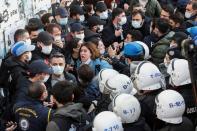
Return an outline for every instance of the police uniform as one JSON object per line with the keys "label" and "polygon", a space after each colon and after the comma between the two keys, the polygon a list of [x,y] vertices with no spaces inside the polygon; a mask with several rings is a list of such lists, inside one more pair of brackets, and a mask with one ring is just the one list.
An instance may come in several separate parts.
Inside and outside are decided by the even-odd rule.
{"label": "police uniform", "polygon": [[47,122],[49,118],[51,111],[52,110],[47,107],[44,107],[41,101],[32,99],[33,98],[28,98],[15,104],[14,107],[14,109],[15,119],[18,124],[17,130],[20,131],[44,131],[46,130]]}

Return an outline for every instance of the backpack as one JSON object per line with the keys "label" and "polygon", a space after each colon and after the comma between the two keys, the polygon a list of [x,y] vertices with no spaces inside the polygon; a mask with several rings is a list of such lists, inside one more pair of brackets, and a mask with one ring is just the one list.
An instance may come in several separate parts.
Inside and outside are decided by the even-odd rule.
{"label": "backpack", "polygon": [[[91,131],[92,127],[92,123],[87,120],[86,121],[80,120],[80,122],[79,122],[75,120],[70,117],[68,117],[61,115],[54,115],[51,121],[55,122],[59,128],[61,130],[59,131]],[[69,130],[68,129],[69,127]]]}

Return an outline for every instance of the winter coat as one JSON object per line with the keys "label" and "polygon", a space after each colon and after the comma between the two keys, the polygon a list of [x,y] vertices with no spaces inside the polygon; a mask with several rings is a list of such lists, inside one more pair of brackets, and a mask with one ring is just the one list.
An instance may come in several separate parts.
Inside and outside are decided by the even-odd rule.
{"label": "winter coat", "polygon": [[[65,131],[68,131],[72,129],[73,129],[72,123],[73,122],[69,121],[70,120],[75,121],[79,123],[82,121],[86,121],[86,119],[87,115],[85,111],[82,107],[82,104],[78,103],[69,103],[67,104],[62,107],[57,109],[53,116],[56,117],[56,116],[60,116],[64,117],[69,118],[69,120],[65,122],[63,126],[63,127],[68,130]],[[48,124],[46,130],[47,131],[62,131],[62,130],[54,120],[53,122],[53,117],[52,119]]]}
{"label": "winter coat", "polygon": [[17,124],[17,131],[22,131],[26,130],[31,131],[42,131],[46,129],[48,118],[50,115],[51,110],[43,105],[42,101],[36,100],[29,97],[26,97],[26,99],[23,99],[23,100],[16,103],[13,108],[15,116],[15,117]]}
{"label": "winter coat", "polygon": [[152,62],[157,65],[159,65],[161,62],[162,64],[165,57],[167,50],[169,47],[172,37],[174,34],[174,32],[170,31],[172,32],[170,32],[164,36],[158,41],[153,45],[153,50],[151,54]]}

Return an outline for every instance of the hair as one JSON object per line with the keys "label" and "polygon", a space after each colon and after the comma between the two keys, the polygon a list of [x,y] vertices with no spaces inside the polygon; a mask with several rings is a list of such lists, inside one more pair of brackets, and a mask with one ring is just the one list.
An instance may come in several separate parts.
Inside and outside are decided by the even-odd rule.
{"label": "hair", "polygon": [[72,95],[74,94],[73,92],[76,87],[77,86],[73,83],[68,81],[60,81],[56,83],[51,90],[51,92],[53,96],[58,102],[59,103],[64,104],[64,105],[69,102],[72,102]]}
{"label": "hair", "polygon": [[143,36],[141,32],[138,30],[131,30],[130,32],[129,30],[127,34],[130,34],[132,36],[132,40],[135,41],[142,41],[143,40]]}
{"label": "hair", "polygon": [[34,99],[40,99],[45,90],[44,85],[44,83],[40,82],[35,82],[31,84],[28,89],[28,96]]}
{"label": "hair", "polygon": [[172,5],[170,4],[165,4],[162,6],[162,10],[164,10],[164,11],[169,13],[169,15],[174,13],[174,9]]}
{"label": "hair", "polygon": [[122,12],[123,14],[124,10],[120,8],[115,8],[114,10],[113,8],[112,15],[112,20],[114,20],[116,16],[119,16]]}
{"label": "hair", "polygon": [[139,7],[140,5],[139,1],[135,0],[131,0],[130,2],[130,6],[129,6],[131,14],[133,11],[134,6],[135,7]]}
{"label": "hair", "polygon": [[94,77],[94,72],[89,65],[85,64],[81,66],[78,68],[77,74],[78,72],[78,76],[84,83],[88,83],[91,82]]}
{"label": "hair", "polygon": [[82,47],[84,46],[90,50],[91,55],[91,59],[94,60],[100,57],[100,54],[98,49],[96,45],[91,42],[86,42],[82,44],[79,51],[79,55],[80,57],[80,52]]}
{"label": "hair", "polygon": [[89,41],[90,42],[91,42],[97,46],[98,46],[100,40],[101,41],[103,40],[99,38],[94,38]]}
{"label": "hair", "polygon": [[177,12],[171,15],[170,16],[169,18],[176,23],[179,23],[180,25],[183,24],[184,20],[184,17],[182,13],[181,12]]}
{"label": "hair", "polygon": [[62,53],[58,52],[54,52],[56,53],[51,54],[49,60],[51,62],[53,58],[62,58],[65,62],[65,57]]}
{"label": "hair", "polygon": [[14,34],[14,41],[17,42],[20,37],[24,37],[22,36],[26,33],[28,33],[28,31],[24,29],[17,29]]}
{"label": "hair", "polygon": [[54,15],[50,14],[52,13],[47,13],[45,14],[41,17],[42,24],[43,23],[45,25],[48,23],[50,23],[49,18]]}
{"label": "hair", "polygon": [[54,28],[58,28],[61,32],[62,29],[60,25],[53,23],[51,23],[47,25],[46,30],[48,32],[51,34],[53,33]]}
{"label": "hair", "polygon": [[72,40],[68,42],[65,46],[65,57],[67,57],[71,55],[72,55],[74,47],[75,48],[77,48],[78,42],[81,40],[78,38],[73,38]]}
{"label": "hair", "polygon": [[160,32],[164,34],[168,32],[170,28],[170,26],[167,20],[162,18],[158,18],[155,23],[155,26]]}
{"label": "hair", "polygon": [[133,16],[131,17],[138,15],[138,14],[141,15],[142,19],[145,19],[145,14],[140,10],[134,10],[131,15]]}

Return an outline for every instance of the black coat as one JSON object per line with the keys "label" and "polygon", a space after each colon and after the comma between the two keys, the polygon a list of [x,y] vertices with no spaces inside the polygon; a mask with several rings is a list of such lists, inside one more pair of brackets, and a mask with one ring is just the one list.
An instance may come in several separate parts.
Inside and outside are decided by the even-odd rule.
{"label": "black coat", "polygon": [[150,127],[147,125],[144,118],[139,118],[139,120],[133,123],[125,124],[123,124],[124,131],[151,131]]}
{"label": "black coat", "polygon": [[142,115],[145,119],[148,125],[152,128],[153,128],[153,125],[156,118],[156,114],[155,110],[156,110],[155,98],[162,90],[163,89],[160,89],[156,90],[145,95],[141,96],[137,96],[138,99],[140,103],[141,107],[141,113]]}
{"label": "black coat", "polygon": [[103,29],[102,33],[102,37],[101,35],[104,45],[107,47],[111,45],[111,44],[115,42],[119,42],[119,44],[122,40],[121,41],[121,36],[117,37],[115,35],[115,31],[116,29],[112,23],[108,25]]}
{"label": "black coat", "polygon": [[189,85],[185,85],[177,88],[176,91],[178,91],[183,97],[185,101],[186,107],[185,111],[184,116],[188,117],[194,124],[197,119],[197,108],[195,104],[194,95],[192,90],[192,86],[190,83]]}
{"label": "black coat", "polygon": [[183,122],[180,124],[171,124],[167,123],[166,126],[159,130],[156,131],[194,131],[194,127],[192,123],[188,118],[184,117],[183,118]]}

